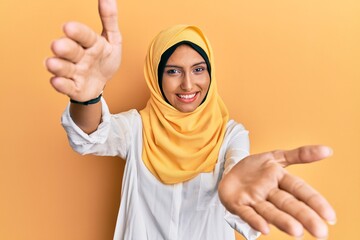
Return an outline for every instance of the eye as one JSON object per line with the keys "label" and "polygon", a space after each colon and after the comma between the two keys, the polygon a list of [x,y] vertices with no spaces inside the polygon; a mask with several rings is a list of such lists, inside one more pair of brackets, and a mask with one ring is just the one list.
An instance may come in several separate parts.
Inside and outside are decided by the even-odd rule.
{"label": "eye", "polygon": [[177,69],[170,69],[166,70],[166,73],[169,75],[174,75],[179,73],[181,72]]}
{"label": "eye", "polygon": [[199,74],[207,70],[205,69],[207,68],[200,66],[195,68],[193,69],[195,70],[193,70],[195,74]]}

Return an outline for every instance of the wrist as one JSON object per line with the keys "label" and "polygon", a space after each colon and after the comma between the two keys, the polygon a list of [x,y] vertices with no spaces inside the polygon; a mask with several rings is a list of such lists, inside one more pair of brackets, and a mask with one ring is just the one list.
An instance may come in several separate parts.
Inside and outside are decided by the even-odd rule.
{"label": "wrist", "polygon": [[102,95],[102,91],[99,96],[95,98],[91,99],[87,101],[82,102],[71,99],[70,100],[71,103],[82,105],[89,105],[98,103],[101,99]]}

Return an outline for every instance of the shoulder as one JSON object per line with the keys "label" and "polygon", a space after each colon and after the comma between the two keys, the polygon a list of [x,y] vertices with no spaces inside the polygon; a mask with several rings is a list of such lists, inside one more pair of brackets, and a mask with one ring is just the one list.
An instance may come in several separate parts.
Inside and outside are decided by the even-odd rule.
{"label": "shoulder", "polygon": [[120,118],[124,120],[131,121],[135,121],[139,119],[141,120],[141,117],[139,113],[136,109],[132,109],[130,110],[115,114],[112,115],[113,118],[118,119]]}
{"label": "shoulder", "polygon": [[139,110],[134,109],[130,109],[130,110],[122,112],[115,114],[113,115],[115,116],[119,116],[130,117],[134,117],[139,116],[140,118],[140,115],[138,111]]}
{"label": "shoulder", "polygon": [[112,114],[111,118],[113,122],[119,125],[122,125],[126,127],[131,129],[138,128],[142,126],[141,119],[141,117],[139,113],[136,109],[132,109],[130,110],[115,114]]}
{"label": "shoulder", "polygon": [[248,134],[248,129],[247,131],[243,124],[239,123],[232,119],[230,119],[227,124],[226,129],[225,137],[229,136],[227,135],[232,135],[240,133],[244,133]]}
{"label": "shoulder", "polygon": [[223,141],[223,146],[227,148],[240,148],[244,151],[248,153],[249,151],[249,133],[242,124],[239,123],[233,120],[229,120],[227,126],[226,132]]}

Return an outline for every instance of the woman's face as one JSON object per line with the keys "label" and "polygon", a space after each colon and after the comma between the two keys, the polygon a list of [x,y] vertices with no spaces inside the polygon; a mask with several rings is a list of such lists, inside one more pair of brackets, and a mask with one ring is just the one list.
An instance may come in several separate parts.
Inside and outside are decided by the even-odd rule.
{"label": "woman's face", "polygon": [[162,86],[165,97],[173,107],[182,112],[192,112],[202,103],[208,91],[210,84],[210,77],[206,63],[199,53],[189,46],[187,45],[179,45],[168,60],[164,69],[162,81]]}

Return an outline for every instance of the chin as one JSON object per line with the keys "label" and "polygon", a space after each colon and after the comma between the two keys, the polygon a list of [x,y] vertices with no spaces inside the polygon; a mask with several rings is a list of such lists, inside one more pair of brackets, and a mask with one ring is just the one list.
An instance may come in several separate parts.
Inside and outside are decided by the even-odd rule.
{"label": "chin", "polygon": [[181,112],[187,113],[195,111],[197,109],[198,105],[194,106],[188,106],[174,107]]}

